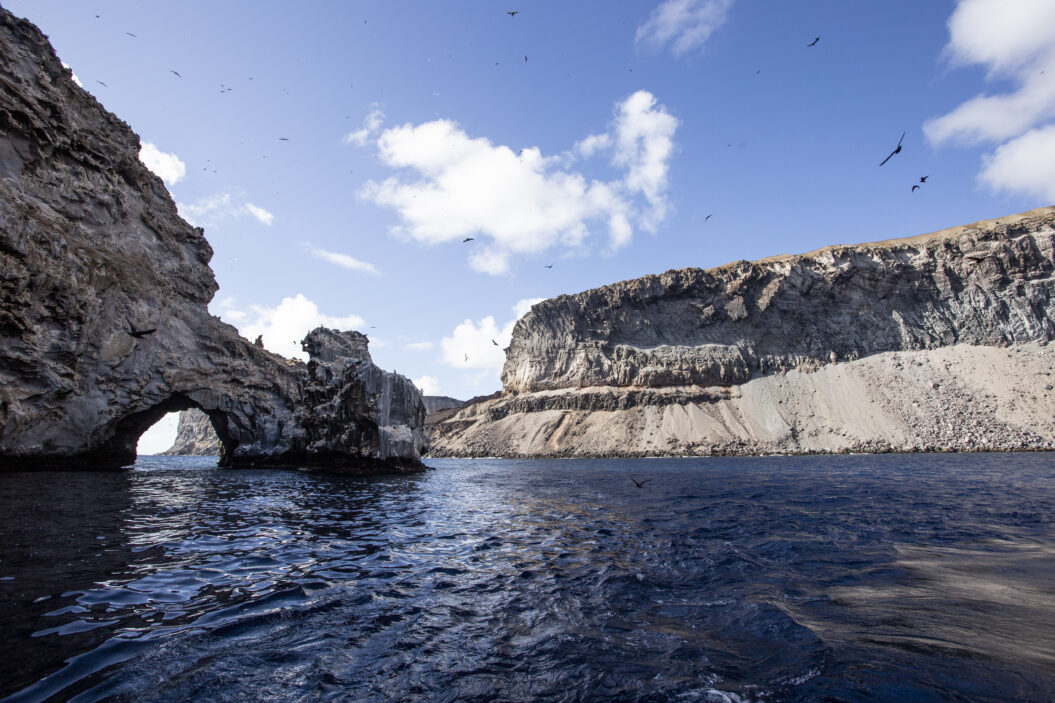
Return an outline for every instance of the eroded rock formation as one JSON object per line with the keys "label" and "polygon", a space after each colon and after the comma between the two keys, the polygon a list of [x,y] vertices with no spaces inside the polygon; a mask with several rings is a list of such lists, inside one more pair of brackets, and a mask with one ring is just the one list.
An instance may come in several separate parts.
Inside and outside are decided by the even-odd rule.
{"label": "eroded rock formation", "polygon": [[219,456],[221,449],[220,442],[208,415],[196,408],[180,411],[177,429],[177,435],[172,446],[162,454],[170,455]]}
{"label": "eroded rock formation", "polygon": [[202,232],[183,221],[161,180],[139,162],[139,138],[71,79],[44,36],[34,26],[0,9],[0,468],[121,466],[132,462],[139,435],[168,411],[198,407],[209,416],[222,444],[221,464],[328,464],[364,471],[419,468],[424,410],[420,395],[405,378],[383,372],[370,362],[364,335],[316,330],[304,342],[313,360],[306,365],[272,354],[240,337],[235,329],[209,314],[206,306],[218,287],[208,263],[213,253]]}
{"label": "eroded rock formation", "polygon": [[[1050,447],[1055,434],[1052,424],[1051,363],[1045,346],[1054,336],[1055,207],[911,238],[863,245],[829,247],[808,254],[738,262],[710,270],[682,269],[539,302],[516,324],[504,368],[502,397],[468,406],[431,428],[432,452],[438,455],[502,455],[525,456],[755,453],[759,452]],[[969,417],[972,431],[949,432],[945,425]],[[981,401],[991,395],[1017,407],[1013,413]],[[992,362],[993,349],[1014,348],[998,363]],[[903,359],[932,373],[909,373]]]}

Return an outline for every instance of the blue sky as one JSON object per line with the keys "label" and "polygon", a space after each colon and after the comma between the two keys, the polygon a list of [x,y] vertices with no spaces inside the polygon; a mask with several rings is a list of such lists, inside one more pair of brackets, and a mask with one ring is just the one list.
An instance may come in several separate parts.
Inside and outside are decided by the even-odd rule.
{"label": "blue sky", "polygon": [[[205,228],[220,289],[210,310],[278,353],[293,355],[304,331],[319,324],[367,332],[375,362],[417,380],[424,391],[462,398],[494,392],[513,321],[534,301],[664,270],[808,251],[822,246],[908,236],[1055,203],[1055,1],[1032,0],[752,2],[748,0],[459,2],[77,2],[9,0],[3,6],[38,25],[87,90],[141,135],[142,159],[164,178],[184,217]],[[902,152],[879,166],[905,133]]]}

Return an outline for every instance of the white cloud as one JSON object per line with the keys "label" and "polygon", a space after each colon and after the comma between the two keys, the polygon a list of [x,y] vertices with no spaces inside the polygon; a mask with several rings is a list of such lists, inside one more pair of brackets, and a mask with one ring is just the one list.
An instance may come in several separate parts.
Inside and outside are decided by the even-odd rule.
{"label": "white cloud", "polygon": [[979,175],[979,181],[996,191],[1012,191],[1031,195],[1046,203],[1055,203],[1055,124],[1050,124],[1042,128],[1035,129],[998,147],[994,153],[985,158],[983,168]]}
{"label": "white cloud", "polygon": [[650,48],[657,50],[670,42],[672,52],[678,57],[701,47],[719,27],[725,23],[734,0],[666,0],[654,9],[648,20],[636,30],[635,43],[644,44]]}
{"label": "white cloud", "polygon": [[344,144],[352,144],[364,146],[367,142],[378,130],[384,121],[385,115],[383,111],[375,107],[364,119],[362,127],[358,130],[349,133],[343,138]]}
{"label": "white cloud", "polygon": [[262,207],[235,197],[228,193],[221,193],[204,197],[193,203],[176,202],[180,216],[193,225],[203,227],[215,227],[222,221],[226,219],[237,219],[248,215],[267,227],[273,222],[274,215]]}
{"label": "white cloud", "polygon": [[415,342],[404,345],[404,349],[411,351],[424,351],[431,350],[436,345],[430,341],[423,341],[421,342]]}
{"label": "white cloud", "polygon": [[372,264],[361,261],[349,255],[318,249],[313,247],[309,244],[307,248],[313,256],[350,270],[366,272],[378,276],[382,275]]}
{"label": "white cloud", "polygon": [[[508,271],[513,256],[538,254],[554,247],[581,248],[591,235],[591,226],[607,229],[609,247],[614,250],[630,241],[633,231],[632,222],[652,231],[665,216],[669,161],[674,151],[673,135],[678,123],[647,91],[639,91],[617,105],[610,134],[590,136],[578,143],[572,152],[546,158],[536,146],[517,151],[484,138],[472,138],[453,121],[438,120],[414,126],[407,124],[385,130],[377,140],[380,160],[389,166],[417,173],[391,177],[381,182],[369,181],[359,190],[359,197],[396,210],[402,221],[391,233],[428,244],[459,242],[468,235],[478,240],[468,247],[469,263],[476,270],[497,275]],[[594,155],[604,149],[612,153],[612,164],[625,171],[625,178],[603,182],[568,168],[577,156]]]}
{"label": "white cloud", "polygon": [[141,146],[139,157],[141,162],[149,169],[161,178],[166,184],[170,186],[182,180],[186,174],[186,166],[176,155],[160,151],[153,143],[145,142]]}
{"label": "white cloud", "polygon": [[274,308],[255,305],[250,306],[248,311],[238,309],[234,298],[226,298],[220,301],[212,312],[231,324],[236,326],[243,337],[254,341],[261,334],[264,347],[268,350],[286,357],[307,360],[308,356],[301,348],[300,343],[308,331],[320,326],[342,330],[351,330],[364,327],[364,320],[356,315],[338,317],[322,314],[316,304],[301,294],[291,297],[286,297]]}
{"label": "white cloud", "polygon": [[514,317],[499,329],[493,316],[488,316],[476,322],[467,319],[456,327],[449,337],[445,337],[441,342],[441,361],[452,368],[479,371],[469,380],[473,386],[488,382],[496,386],[500,385],[500,373],[505,360],[505,348],[509,345],[515,323],[536,303],[543,301],[544,297],[519,300],[513,307]]}
{"label": "white cloud", "polygon": [[440,394],[441,387],[439,381],[435,376],[424,375],[418,378],[412,379],[412,383],[421,391],[422,395],[427,395],[432,396]]}
{"label": "white cloud", "polygon": [[[1050,130],[1055,114],[1055,3],[1032,0],[960,0],[948,22],[950,37],[945,53],[957,65],[979,64],[986,67],[990,79],[1007,79],[1012,85],[1012,91],[996,94],[983,93],[972,97],[947,114],[928,120],[923,127],[927,139],[935,146],[950,142],[967,145],[990,143],[1003,144],[985,157],[978,181],[994,189],[1038,195],[1051,192],[1051,173],[1040,160],[1047,154],[1050,159]],[[1027,146],[1041,148],[1035,156],[1026,152]]]}
{"label": "white cloud", "polygon": [[72,69],[71,66],[63,61],[60,61],[61,65],[65,68],[70,70],[72,79],[76,85],[83,88],[83,84],[79,78]]}
{"label": "white cloud", "polygon": [[245,208],[248,213],[254,217],[264,225],[271,225],[274,218],[274,215],[263,208],[250,203],[246,203]]}

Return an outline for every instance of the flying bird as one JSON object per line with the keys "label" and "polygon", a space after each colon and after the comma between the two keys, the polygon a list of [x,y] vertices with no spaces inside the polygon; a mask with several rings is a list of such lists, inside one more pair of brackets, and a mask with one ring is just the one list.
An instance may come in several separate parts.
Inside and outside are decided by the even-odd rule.
{"label": "flying bird", "polygon": [[492,343],[496,346],[500,346],[496,341],[492,339]]}
{"label": "flying bird", "polygon": [[278,140],[283,141],[289,141],[289,139],[284,137],[279,137]]}
{"label": "flying bird", "polygon": [[705,222],[711,218],[712,216],[713,215],[709,214],[705,217]]}
{"label": "flying bird", "polygon": [[464,358],[464,359],[466,363],[468,359],[468,355],[466,354],[465,353]]}
{"label": "flying bird", "polygon": [[524,57],[524,61],[527,62],[528,62],[528,56],[525,55]]}
{"label": "flying bird", "polygon": [[181,74],[174,70],[170,69],[170,72],[177,76],[177,77],[182,78]]}
{"label": "flying bird", "polygon": [[507,14],[511,16],[512,17],[519,13],[518,9],[517,11],[507,11]]}
{"label": "flying bird", "polygon": [[464,238],[462,243],[466,243],[472,241],[474,241],[474,238],[470,237]]}
{"label": "flying bird", "polygon": [[132,325],[131,321],[128,321],[129,329],[128,334],[134,338],[141,338],[153,333],[156,332],[157,328],[154,328],[138,330]]}
{"label": "flying bird", "polygon": [[821,37],[817,36],[811,43],[806,46],[811,47],[812,47],[816,45]]}
{"label": "flying bird", "polygon": [[647,483],[655,479],[647,479],[643,481],[638,481],[632,478],[630,480],[634,483],[637,488],[641,488]]}
{"label": "flying bird", "polygon": [[919,182],[924,184],[929,176],[924,176],[922,177],[921,177]]}
{"label": "flying bird", "polygon": [[548,269],[552,269],[553,268],[553,264],[549,264],[551,265],[545,265],[544,267]]}
{"label": "flying bird", "polygon": [[124,32],[129,36],[135,38],[137,38],[138,37],[134,34],[129,32]]}
{"label": "flying bird", "polygon": [[902,144],[905,134],[904,131],[895,150],[890,153],[879,165],[881,166],[885,164],[891,158],[895,155],[901,152],[902,148]]}
{"label": "flying bird", "polygon": [[107,84],[106,84],[100,80],[96,80],[96,82],[105,87],[107,87]]}
{"label": "flying bird", "polygon": [[921,187],[917,184],[912,186],[911,191],[913,192],[919,189]]}

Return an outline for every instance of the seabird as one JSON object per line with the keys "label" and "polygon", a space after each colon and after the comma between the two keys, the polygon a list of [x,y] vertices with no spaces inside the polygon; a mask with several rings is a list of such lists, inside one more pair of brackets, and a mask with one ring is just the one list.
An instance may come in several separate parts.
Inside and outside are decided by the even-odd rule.
{"label": "seabird", "polygon": [[500,346],[499,345],[496,341],[492,339],[492,343],[496,346]]}
{"label": "seabird", "polygon": [[177,77],[182,78],[181,74],[174,70],[170,69],[170,72],[177,76]]}
{"label": "seabird", "polygon": [[929,176],[924,176],[922,177],[921,177],[919,182],[924,184]]}
{"label": "seabird", "polygon": [[519,13],[519,10],[515,11],[507,11],[507,14],[511,16],[512,17]]}
{"label": "seabird", "polygon": [[902,142],[905,134],[904,131],[895,150],[890,153],[880,164],[880,166],[884,165],[893,156],[901,152],[902,148]]}
{"label": "seabird", "polygon": [[278,140],[283,141],[289,141],[289,139],[284,137],[279,137]]}
{"label": "seabird", "polygon": [[100,80],[96,80],[96,82],[105,87],[107,87],[107,84],[106,84]]}
{"label": "seabird", "polygon": [[464,358],[464,359],[466,363],[468,359],[468,355],[466,354],[465,353]]}
{"label": "seabird", "polygon": [[464,238],[462,243],[466,243],[472,241],[474,241],[474,238],[470,237]]}
{"label": "seabird", "polygon": [[553,264],[549,264],[551,265],[545,265],[544,267],[548,269],[552,269],[553,268]]}
{"label": "seabird", "polygon": [[917,184],[912,186],[911,191],[913,192],[919,189],[921,187]]}
{"label": "seabird", "polygon": [[811,43],[806,46],[811,47],[812,47],[816,45],[821,37],[817,36]]}
{"label": "seabird", "polygon": [[709,214],[705,217],[705,222],[711,218],[712,216],[713,215]]}
{"label": "seabird", "polygon": [[643,481],[639,482],[632,478],[630,480],[634,483],[637,488],[642,488],[645,484],[654,479],[647,479]]}
{"label": "seabird", "polygon": [[129,36],[135,38],[137,38],[138,37],[134,34],[129,32],[124,32]]}

